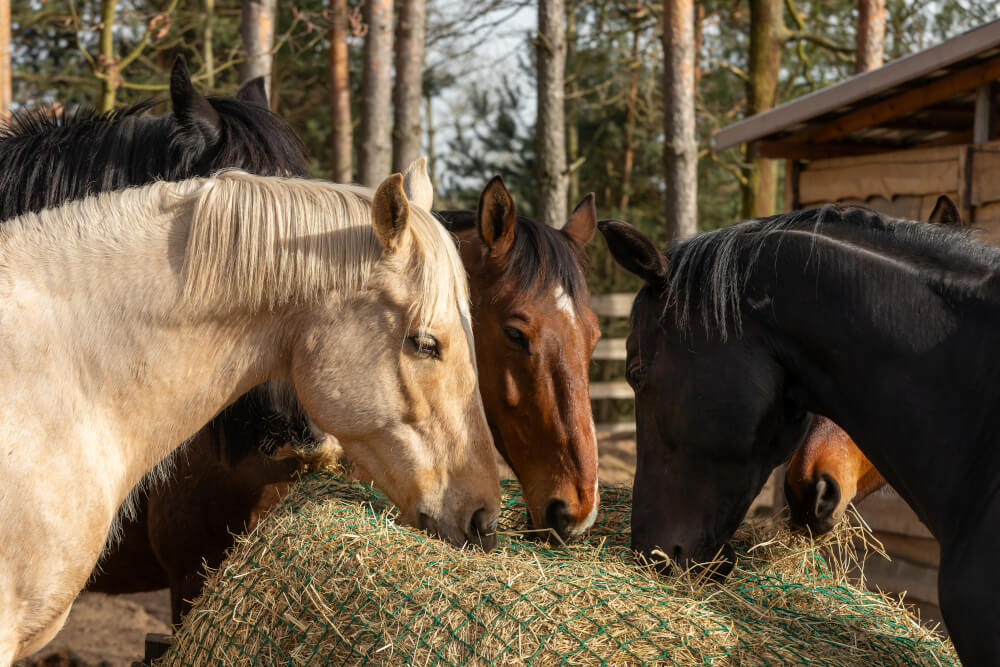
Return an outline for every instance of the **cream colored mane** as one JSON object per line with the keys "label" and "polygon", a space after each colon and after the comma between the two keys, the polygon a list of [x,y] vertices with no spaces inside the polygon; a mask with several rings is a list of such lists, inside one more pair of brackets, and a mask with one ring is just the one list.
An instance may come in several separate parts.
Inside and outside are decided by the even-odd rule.
{"label": "cream colored mane", "polygon": [[[190,300],[239,303],[254,309],[271,309],[285,304],[305,302],[328,292],[350,292],[363,289],[382,250],[371,225],[372,191],[364,187],[310,180],[256,176],[229,170],[204,181],[201,187],[188,195],[184,183],[177,188],[179,196],[193,199],[193,214],[184,260],[185,297]],[[457,298],[464,313],[468,314],[468,291],[465,271],[450,235],[424,209],[411,205],[410,224],[414,262],[420,288],[414,318],[421,323],[431,322]]]}
{"label": "cream colored mane", "polygon": [[[86,262],[87,251],[101,253],[118,248],[117,238],[128,238],[136,221],[156,220],[168,216],[190,216],[182,270],[184,298],[187,303],[225,308],[272,309],[288,304],[303,303],[329,292],[351,293],[363,289],[383,251],[371,223],[372,190],[358,186],[334,184],[317,180],[256,176],[237,171],[225,171],[212,177],[172,183],[163,182],[119,192],[106,193],[50,210],[20,216],[0,226],[0,272],[15,254],[37,261]],[[425,210],[411,203],[409,225],[412,251],[406,254],[410,273],[420,287],[412,316],[421,326],[434,320],[457,299],[464,315],[468,316],[468,289],[465,271],[449,233]],[[123,208],[135,215],[121,216]]]}

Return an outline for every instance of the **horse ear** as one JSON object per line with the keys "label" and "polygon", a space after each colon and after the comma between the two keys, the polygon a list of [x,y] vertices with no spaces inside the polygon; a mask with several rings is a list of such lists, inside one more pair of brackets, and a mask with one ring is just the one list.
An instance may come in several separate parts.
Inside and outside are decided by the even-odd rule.
{"label": "horse ear", "polygon": [[214,145],[218,141],[221,131],[221,121],[217,113],[206,97],[197,92],[193,86],[185,60],[182,55],[177,55],[171,74],[170,83],[170,92],[174,115],[177,121],[182,127],[196,131],[202,136],[208,145]]}
{"label": "horse ear", "polygon": [[480,237],[488,249],[491,257],[503,257],[509,252],[514,240],[517,216],[514,202],[504,184],[501,176],[497,175],[488,182],[481,194],[478,205],[476,221]]}
{"label": "horse ear", "polygon": [[934,223],[957,226],[965,226],[966,222],[962,218],[957,206],[951,198],[946,195],[941,195],[938,199],[928,221]]}
{"label": "horse ear", "polygon": [[603,220],[596,223],[604,237],[612,256],[627,270],[653,285],[662,284],[666,278],[668,266],[668,260],[655,246],[652,241],[633,226],[625,222],[616,220]]}
{"label": "horse ear", "polygon": [[432,208],[434,195],[433,188],[427,170],[427,158],[422,156],[412,162],[407,168],[403,176],[403,189],[410,202],[428,211]]}
{"label": "horse ear", "polygon": [[588,193],[580,202],[573,211],[563,229],[581,248],[585,246],[593,239],[596,229],[597,219],[594,193]]}
{"label": "horse ear", "polygon": [[269,104],[266,91],[264,77],[255,77],[239,88],[234,97],[240,101],[256,104],[265,108],[269,108]]}
{"label": "horse ear", "polygon": [[409,220],[409,204],[403,189],[403,178],[401,174],[396,173],[384,180],[377,188],[372,203],[372,221],[376,236],[387,251],[395,251],[399,246],[404,232]]}

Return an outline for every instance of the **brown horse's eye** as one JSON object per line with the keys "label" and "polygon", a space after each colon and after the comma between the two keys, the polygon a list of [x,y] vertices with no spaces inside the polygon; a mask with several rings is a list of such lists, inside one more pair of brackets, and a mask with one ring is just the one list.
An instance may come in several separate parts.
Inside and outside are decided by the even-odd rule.
{"label": "brown horse's eye", "polygon": [[427,334],[418,334],[408,338],[408,340],[414,347],[418,355],[429,358],[440,359],[440,349],[438,341],[434,336]]}
{"label": "brown horse's eye", "polygon": [[503,330],[505,335],[511,342],[527,351],[530,351],[529,341],[523,332],[513,327],[505,326]]}

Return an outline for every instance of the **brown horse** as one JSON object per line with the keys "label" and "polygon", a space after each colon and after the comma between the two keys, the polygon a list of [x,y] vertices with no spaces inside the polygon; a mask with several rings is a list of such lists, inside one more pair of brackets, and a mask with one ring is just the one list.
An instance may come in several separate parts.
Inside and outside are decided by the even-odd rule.
{"label": "brown horse", "polygon": [[[785,481],[785,492],[793,525],[808,527],[815,535],[827,532],[840,521],[851,503],[857,503],[886,484],[883,477],[847,434],[826,417],[816,416],[802,444],[790,460]],[[965,224],[956,205],[949,197],[941,195],[928,220],[933,223],[961,226]]]}
{"label": "brown horse", "polygon": [[588,292],[583,270],[585,246],[595,235],[597,221],[593,194],[584,197],[560,231],[516,214],[515,204],[498,175],[488,183],[481,195],[477,213],[454,211],[438,212],[458,238],[460,253],[470,277],[479,378],[485,409],[497,449],[519,477],[534,526],[555,531],[562,538],[576,536],[590,527],[597,512],[597,445],[589,395],[588,371],[591,355],[600,335],[597,318],[588,305]]}
{"label": "brown horse", "polygon": [[[484,188],[477,211],[443,211],[438,214],[456,237],[469,278],[479,382],[486,414],[497,448],[520,479],[534,524],[568,538],[588,529],[597,511],[597,446],[589,398],[588,361],[600,335],[595,314],[590,310],[584,272],[584,247],[594,236],[597,221],[593,195],[586,196],[560,231],[516,215],[515,204],[498,176]],[[304,456],[286,447],[280,451],[298,458],[283,458],[261,452],[278,450],[281,446],[240,447],[241,456],[233,456],[224,433],[208,433],[195,438],[177,460],[177,471],[168,483],[153,487],[137,521],[129,526],[117,552],[111,553],[88,589],[116,593],[171,587],[172,620],[176,625],[201,590],[205,565],[218,568],[235,535],[252,529],[261,513],[282,497]],[[232,438],[247,442],[261,431],[248,421],[245,434],[234,429]],[[325,459],[332,448],[329,443],[308,455]],[[430,204],[408,188],[407,192],[418,205]],[[408,173],[407,184],[424,182]],[[242,424],[242,418],[230,418],[232,424]],[[359,465],[355,474],[368,476]]]}

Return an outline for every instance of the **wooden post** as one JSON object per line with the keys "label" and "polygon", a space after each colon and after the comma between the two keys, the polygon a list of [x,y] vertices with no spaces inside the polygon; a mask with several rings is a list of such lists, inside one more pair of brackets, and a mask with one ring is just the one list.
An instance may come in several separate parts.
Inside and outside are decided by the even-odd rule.
{"label": "wooden post", "polygon": [[802,161],[794,159],[788,159],[785,163],[785,183],[784,212],[787,213],[799,209],[799,186],[798,182]]}
{"label": "wooden post", "polygon": [[971,186],[973,151],[973,146],[962,146],[959,150],[956,191],[958,200],[956,203],[963,220],[969,224],[974,223],[974,213],[971,200]]}
{"label": "wooden post", "polygon": [[976,92],[973,139],[973,144],[981,144],[996,138],[996,115],[997,111],[996,96],[996,85],[993,81],[979,87]]}

